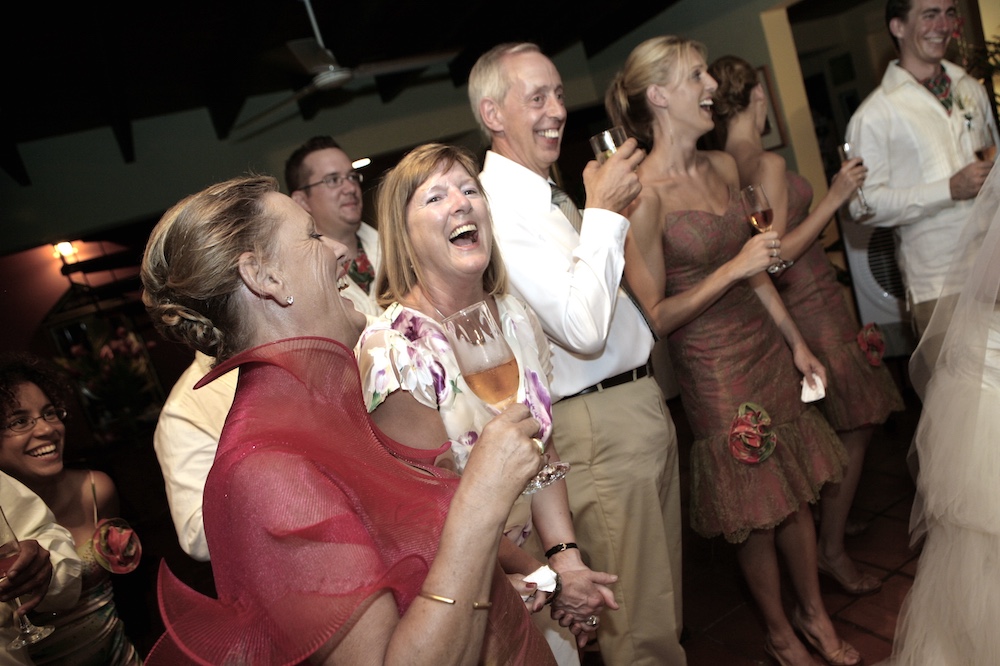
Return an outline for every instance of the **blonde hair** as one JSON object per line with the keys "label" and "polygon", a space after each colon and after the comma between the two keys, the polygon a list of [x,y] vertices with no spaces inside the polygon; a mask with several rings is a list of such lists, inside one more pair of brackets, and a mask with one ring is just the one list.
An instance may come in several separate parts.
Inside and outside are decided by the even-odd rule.
{"label": "blonde hair", "polygon": [[497,45],[485,53],[476,62],[469,73],[468,92],[471,108],[476,121],[486,139],[491,142],[493,136],[481,117],[480,102],[484,99],[488,98],[500,103],[504,100],[512,84],[503,62],[506,57],[529,52],[541,53],[541,49],[536,44],[528,42],[510,42]]}
{"label": "blonde hair", "polygon": [[[484,192],[477,175],[478,169],[474,157],[465,149],[445,144],[431,143],[416,148],[407,154],[394,168],[387,172],[379,186],[377,194],[379,241],[382,256],[381,265],[375,284],[378,303],[384,307],[407,296],[415,287],[423,282],[421,260],[414,251],[407,227],[407,208],[415,192],[429,177],[441,171],[448,171],[457,163],[473,178],[479,191]],[[483,288],[490,295],[505,294],[507,287],[507,273],[498,247],[493,242],[491,257],[483,276]],[[488,203],[485,210],[489,216]]]}
{"label": "blonde hair", "polygon": [[144,290],[142,299],[155,326],[165,338],[183,343],[218,360],[223,360],[248,347],[252,331],[240,300],[234,296],[243,285],[238,268],[239,257],[246,251],[256,252],[263,260],[274,256],[274,233],[279,220],[265,208],[265,195],[280,190],[277,180],[269,176],[251,175],[216,184],[182,200],[169,209],[153,229],[144,253],[140,274]]}
{"label": "blonde hair", "polygon": [[653,146],[653,116],[646,99],[646,90],[651,85],[669,85],[678,83],[683,75],[683,66],[690,58],[693,52],[705,57],[707,52],[703,44],[686,38],[668,35],[649,39],[639,44],[629,55],[622,69],[615,75],[605,95],[605,107],[612,124],[624,126],[627,134],[635,137],[647,149]]}

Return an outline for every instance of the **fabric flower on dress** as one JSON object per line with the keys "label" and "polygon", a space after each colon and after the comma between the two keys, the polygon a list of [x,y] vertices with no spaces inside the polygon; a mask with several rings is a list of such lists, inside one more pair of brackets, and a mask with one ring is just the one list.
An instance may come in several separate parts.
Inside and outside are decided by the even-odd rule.
{"label": "fabric flower on dress", "polygon": [[877,367],[881,365],[885,347],[884,339],[878,327],[873,323],[869,323],[863,327],[857,336],[857,341],[860,348],[865,355],[870,365]]}
{"label": "fabric flower on dress", "polygon": [[478,439],[478,433],[474,431],[468,431],[457,439],[451,439],[451,451],[455,462],[456,468],[459,474],[463,472],[468,461],[471,451]]}
{"label": "fabric flower on dress", "polygon": [[760,405],[750,402],[745,402],[739,406],[737,417],[732,422],[729,438],[729,449],[732,456],[740,462],[747,464],[755,464],[766,460],[773,452],[776,445],[776,437],[770,429],[771,421],[770,416]]}
{"label": "fabric flower on dress", "polygon": [[138,537],[125,520],[118,518],[100,520],[92,538],[92,545],[97,563],[102,567],[112,573],[119,574],[128,573],[134,570],[139,564],[142,552],[142,548]]}

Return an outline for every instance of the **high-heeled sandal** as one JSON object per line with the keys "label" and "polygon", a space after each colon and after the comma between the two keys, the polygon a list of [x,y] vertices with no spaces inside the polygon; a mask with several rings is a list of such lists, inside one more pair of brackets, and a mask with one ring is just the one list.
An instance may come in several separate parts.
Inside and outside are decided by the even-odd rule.
{"label": "high-heeled sandal", "polygon": [[769,635],[765,637],[764,652],[779,666],[792,666],[780,658]]}
{"label": "high-heeled sandal", "polygon": [[878,592],[882,586],[882,581],[875,577],[869,574],[862,573],[859,579],[853,582],[849,581],[837,572],[824,560],[818,557],[817,560],[817,571],[835,580],[846,593],[857,596],[862,596]]}
{"label": "high-heeled sandal", "polygon": [[[790,619],[793,627],[817,652],[830,666],[861,666],[863,662],[863,657],[851,644],[844,640],[839,638],[839,645],[837,649],[831,652],[826,652],[823,648],[821,642],[807,630],[797,608]],[[848,657],[851,652],[857,655],[857,659],[849,662]]]}

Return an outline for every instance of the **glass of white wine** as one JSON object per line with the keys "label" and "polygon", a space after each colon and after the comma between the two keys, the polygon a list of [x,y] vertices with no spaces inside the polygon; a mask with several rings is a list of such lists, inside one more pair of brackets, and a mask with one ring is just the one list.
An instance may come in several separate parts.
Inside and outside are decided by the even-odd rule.
{"label": "glass of white wine", "polygon": [[[497,411],[501,411],[516,400],[521,376],[516,359],[501,330],[485,301],[481,301],[444,319],[442,325],[454,352],[465,382],[477,397]],[[522,494],[531,494],[565,477],[570,465],[562,460],[551,464],[546,454],[544,467],[527,485]]]}
{"label": "glass of white wine", "polygon": [[625,142],[627,138],[624,128],[620,126],[614,126],[595,135],[590,138],[590,144],[597,160],[599,164],[603,164]]}
{"label": "glass of white wine", "polygon": [[[7,571],[15,562],[20,552],[20,545],[1,508],[0,509],[0,578],[5,577]],[[30,622],[26,616],[18,615],[15,610],[14,615],[19,635],[7,645],[9,649],[16,650],[38,642],[50,635],[55,629],[51,626],[37,627]],[[21,603],[20,598],[15,598],[16,603],[15,608],[20,607]]]}
{"label": "glass of white wine", "polygon": [[[757,232],[764,233],[771,230],[773,222],[773,210],[762,186],[758,184],[745,187],[741,192],[741,199],[744,210],[750,224]],[[766,269],[768,273],[773,274],[791,266],[795,262],[782,259],[779,255],[775,255],[778,261],[770,265]]]}
{"label": "glass of white wine", "polygon": [[[849,142],[844,142],[838,146],[838,152],[842,163],[843,163],[855,158],[861,158],[855,146]],[[857,219],[862,219],[874,215],[875,211],[873,207],[869,204],[863,190],[860,186],[857,190],[857,194],[860,206],[860,214]]]}

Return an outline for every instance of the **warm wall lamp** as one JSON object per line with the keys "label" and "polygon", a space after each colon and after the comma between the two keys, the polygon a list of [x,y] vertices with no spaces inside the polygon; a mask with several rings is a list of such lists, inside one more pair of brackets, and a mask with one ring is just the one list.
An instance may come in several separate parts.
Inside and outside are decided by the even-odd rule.
{"label": "warm wall lamp", "polygon": [[54,250],[53,257],[60,258],[65,262],[67,258],[77,254],[78,250],[72,242],[64,241],[53,245]]}

